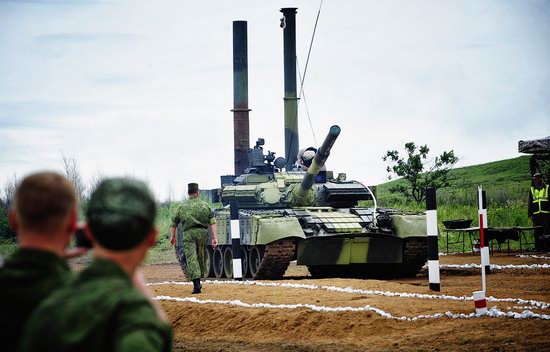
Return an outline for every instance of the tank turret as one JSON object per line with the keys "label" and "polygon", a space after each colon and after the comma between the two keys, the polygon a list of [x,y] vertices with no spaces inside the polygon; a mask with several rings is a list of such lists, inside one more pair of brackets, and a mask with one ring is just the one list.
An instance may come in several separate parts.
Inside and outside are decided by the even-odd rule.
{"label": "tank turret", "polygon": [[223,204],[228,204],[232,201],[238,201],[241,208],[252,209],[314,206],[317,202],[317,193],[314,188],[316,178],[322,169],[341,130],[339,126],[333,125],[330,130],[307,172],[301,171],[281,171],[285,164],[284,158],[275,158],[274,152],[268,151],[267,155],[263,155],[264,140],[260,138],[255,147],[249,149],[249,166],[244,174],[236,178],[233,185],[226,186],[222,190],[221,196]]}

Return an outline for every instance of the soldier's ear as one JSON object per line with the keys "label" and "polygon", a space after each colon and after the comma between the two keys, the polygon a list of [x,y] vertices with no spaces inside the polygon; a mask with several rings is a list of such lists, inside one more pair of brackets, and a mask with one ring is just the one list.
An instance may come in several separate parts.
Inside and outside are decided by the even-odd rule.
{"label": "soldier's ear", "polygon": [[9,211],[8,218],[10,226],[13,231],[17,232],[19,225],[15,211],[14,212],[11,208]]}

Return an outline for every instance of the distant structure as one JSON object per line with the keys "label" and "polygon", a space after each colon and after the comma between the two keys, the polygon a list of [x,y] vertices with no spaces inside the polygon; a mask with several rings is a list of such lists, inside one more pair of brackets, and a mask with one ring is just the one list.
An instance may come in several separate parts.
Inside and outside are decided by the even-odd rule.
{"label": "distant structure", "polygon": [[525,140],[527,141],[520,140],[518,143],[518,150],[520,153],[531,154],[530,161],[530,175],[533,175],[538,172],[542,174],[544,180],[547,184],[550,183],[550,136],[544,138],[533,140]]}

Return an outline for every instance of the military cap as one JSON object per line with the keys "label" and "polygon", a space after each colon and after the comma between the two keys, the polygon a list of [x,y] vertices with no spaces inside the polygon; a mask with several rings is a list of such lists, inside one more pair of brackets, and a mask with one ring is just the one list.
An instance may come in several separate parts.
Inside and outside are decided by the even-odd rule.
{"label": "military cap", "polygon": [[101,182],[91,196],[86,213],[87,220],[93,236],[102,247],[113,250],[125,250],[133,248],[143,241],[153,226],[156,214],[156,204],[152,194],[144,182],[125,178],[111,178]]}
{"label": "military cap", "polygon": [[542,174],[538,172],[534,174],[533,175],[533,179],[536,178],[542,178]]}
{"label": "military cap", "polygon": [[199,187],[197,183],[188,183],[188,193],[195,193],[199,191]]}

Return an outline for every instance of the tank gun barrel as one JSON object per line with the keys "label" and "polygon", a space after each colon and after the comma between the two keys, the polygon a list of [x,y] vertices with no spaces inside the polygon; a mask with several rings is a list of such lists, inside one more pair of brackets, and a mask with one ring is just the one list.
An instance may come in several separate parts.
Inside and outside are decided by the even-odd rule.
{"label": "tank gun barrel", "polygon": [[332,125],[323,143],[317,152],[313,160],[311,165],[308,169],[306,174],[302,180],[301,184],[296,190],[297,194],[296,195],[300,198],[304,198],[312,187],[315,181],[315,177],[319,174],[330,154],[331,149],[340,133],[341,129],[338,125]]}

